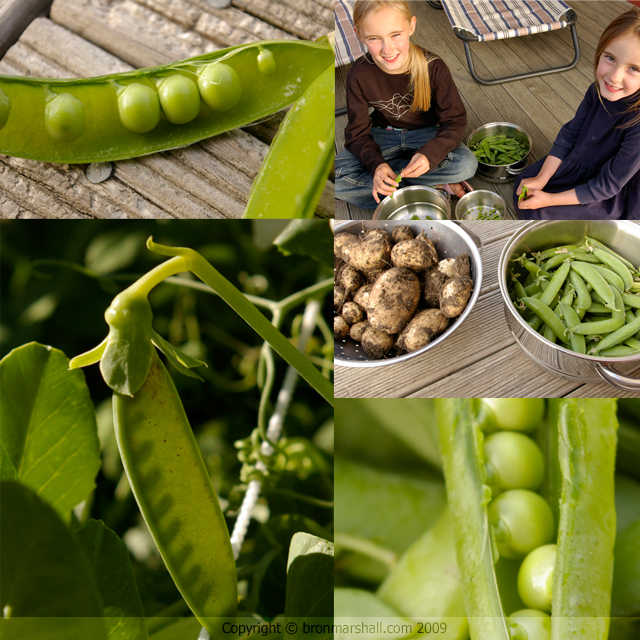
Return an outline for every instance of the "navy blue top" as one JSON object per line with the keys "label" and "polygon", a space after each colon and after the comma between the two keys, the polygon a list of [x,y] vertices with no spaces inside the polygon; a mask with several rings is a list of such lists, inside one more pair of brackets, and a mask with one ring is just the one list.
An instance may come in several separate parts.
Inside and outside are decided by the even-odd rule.
{"label": "navy blue top", "polygon": [[562,127],[549,154],[562,160],[561,165],[543,190],[554,194],[575,188],[580,205],[564,205],[531,210],[519,210],[515,193],[522,179],[526,177],[536,177],[545,159],[541,159],[520,174],[514,189],[514,201],[519,217],[531,219],[640,219],[640,123],[625,127],[638,113],[629,112],[629,107],[640,97],[638,92],[617,102],[599,98],[594,82],[588,89],[573,119]]}

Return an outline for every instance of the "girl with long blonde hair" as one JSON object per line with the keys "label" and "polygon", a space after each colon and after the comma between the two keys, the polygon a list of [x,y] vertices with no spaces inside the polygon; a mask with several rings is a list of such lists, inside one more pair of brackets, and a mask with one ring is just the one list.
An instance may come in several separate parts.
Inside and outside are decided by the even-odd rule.
{"label": "girl with long blonde hair", "polygon": [[374,209],[382,197],[393,194],[399,183],[431,186],[442,185],[451,193],[459,197],[472,188],[465,181],[473,176],[477,167],[477,159],[462,142],[466,124],[466,111],[446,64],[436,55],[414,44],[410,39],[416,30],[417,20],[405,0],[357,0],[354,7],[354,26],[359,40],[366,45],[368,53],[353,64],[347,76],[347,100],[348,124],[345,130],[345,149],[336,158],[336,197],[366,209]]}
{"label": "girl with long blonde hair", "polygon": [[[594,65],[595,82],[590,86],[573,119],[562,127],[548,156],[524,170],[515,184],[514,199],[516,210],[522,219],[640,219],[640,11],[634,8],[615,18],[605,29],[597,46]],[[518,198],[526,185],[528,197],[519,202]]]}

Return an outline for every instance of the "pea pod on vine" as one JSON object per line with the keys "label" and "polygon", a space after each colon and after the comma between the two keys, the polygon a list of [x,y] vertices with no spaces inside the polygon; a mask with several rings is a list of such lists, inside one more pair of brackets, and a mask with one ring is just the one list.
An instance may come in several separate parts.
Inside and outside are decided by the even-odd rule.
{"label": "pea pod on vine", "polygon": [[263,118],[297,101],[332,62],[333,54],[328,42],[282,41],[275,40],[247,44],[221,50],[167,65],[100,77],[63,80],[6,76],[0,76],[0,153],[49,162],[84,163],[125,159],[183,146]]}

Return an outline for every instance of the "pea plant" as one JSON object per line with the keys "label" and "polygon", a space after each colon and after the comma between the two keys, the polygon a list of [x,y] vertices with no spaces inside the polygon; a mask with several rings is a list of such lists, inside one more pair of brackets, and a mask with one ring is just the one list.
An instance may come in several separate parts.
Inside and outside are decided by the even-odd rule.
{"label": "pea plant", "polygon": [[[91,349],[70,359],[56,347],[32,341],[12,349],[0,362],[0,411],[2,615],[2,638],[147,640],[269,637],[273,639],[304,637],[305,624],[322,630],[314,637],[323,638],[333,610],[332,479],[332,415],[331,352],[324,300],[334,284],[327,276],[331,228],[321,220],[273,224],[245,224],[236,244],[257,252],[255,242],[278,247],[293,268],[307,270],[304,285],[277,301],[240,290],[195,249],[146,240],[146,249],[164,260],[142,275],[118,274],[118,266],[136,253],[140,236],[128,225],[90,240],[85,265],[49,257],[30,261],[27,280],[45,278],[57,269],[116,294],[104,313],[105,322],[86,334],[87,339],[108,328],[107,336]],[[224,370],[212,373],[198,331],[208,327],[217,342],[231,344],[240,356],[236,369],[245,379],[231,381]],[[191,307],[204,294],[229,307],[233,322],[203,320]],[[46,311],[46,301],[63,295],[58,285],[19,316],[28,324],[29,313],[39,323],[56,318],[55,304]],[[175,294],[180,301],[169,323],[154,322],[154,308]],[[162,328],[182,323],[192,337],[180,346],[162,336]],[[185,236],[239,229],[237,225],[189,224]],[[14,248],[11,307],[24,262]],[[161,235],[183,234],[184,225],[152,225]],[[268,287],[267,277],[245,277],[249,290]],[[100,375],[87,384],[82,369],[98,363]],[[29,237],[31,228],[9,226],[10,237]],[[245,411],[224,397],[235,392],[244,395]],[[205,427],[192,430],[187,414],[200,416]],[[251,348],[242,344],[253,334],[264,342]],[[108,395],[94,410],[93,397],[99,384],[98,398]],[[201,385],[213,383],[213,391],[202,391]],[[238,330],[238,322],[248,325],[248,333]],[[296,435],[295,424],[308,426]]]}
{"label": "pea plant", "polygon": [[335,130],[332,109],[334,89],[333,53],[329,38],[324,37],[315,42],[284,40],[254,42],[224,49],[167,65],[92,78],[60,79],[0,76],[0,153],[48,162],[67,163],[85,163],[121,160],[179,147],[261,120],[288,106],[293,105],[282,124],[250,193],[244,218],[312,218],[333,163]]}
{"label": "pea plant", "polygon": [[[636,639],[640,626],[640,476],[637,465],[640,452],[640,402],[636,400],[582,399],[418,399],[414,400],[363,400],[337,405],[336,512],[336,622],[387,620],[376,637],[417,638],[427,635],[454,640],[558,640],[574,637],[619,640]],[[379,447],[366,446],[373,439]]]}

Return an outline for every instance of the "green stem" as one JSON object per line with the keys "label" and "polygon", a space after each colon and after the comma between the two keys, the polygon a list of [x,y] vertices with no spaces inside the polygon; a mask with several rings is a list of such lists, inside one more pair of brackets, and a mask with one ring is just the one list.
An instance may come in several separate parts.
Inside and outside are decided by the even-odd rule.
{"label": "green stem", "polygon": [[[290,365],[333,406],[334,402],[333,386],[302,353],[297,350],[289,341],[247,298],[200,255],[192,249],[162,246],[154,243],[150,237],[147,244],[148,248],[164,255],[175,256],[154,268],[126,290],[147,296],[151,289],[168,277],[184,271],[190,271],[217,293],[231,307]],[[274,324],[276,319],[274,313]]]}

